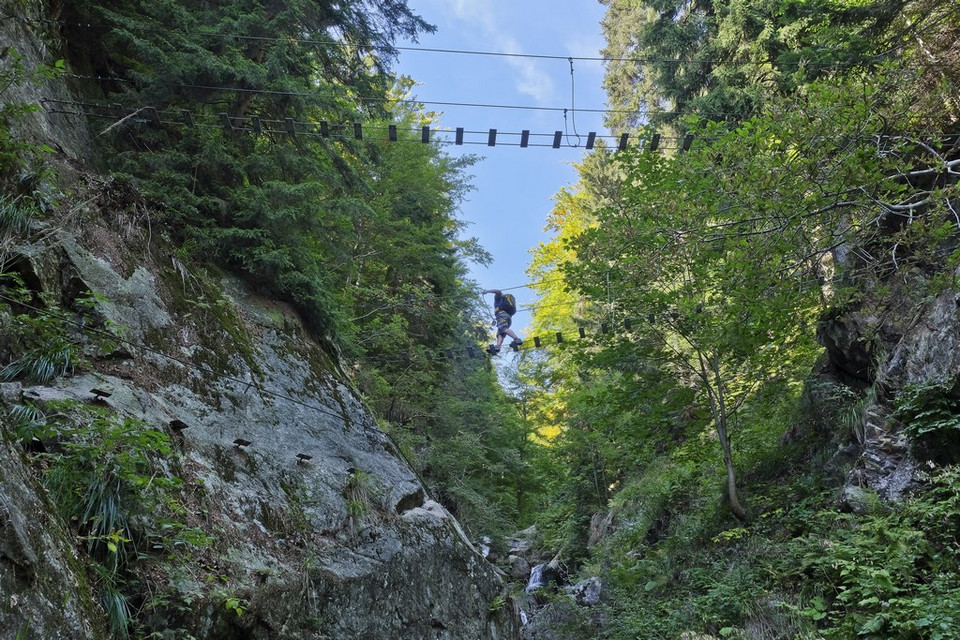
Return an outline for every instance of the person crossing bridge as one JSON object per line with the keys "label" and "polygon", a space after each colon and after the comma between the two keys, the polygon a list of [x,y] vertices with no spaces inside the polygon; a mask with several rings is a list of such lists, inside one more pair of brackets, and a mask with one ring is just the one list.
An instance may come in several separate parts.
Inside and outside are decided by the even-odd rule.
{"label": "person crossing bridge", "polygon": [[523,341],[517,334],[510,329],[512,322],[512,317],[516,312],[516,300],[513,295],[497,289],[487,289],[482,292],[483,295],[490,293],[494,294],[494,312],[497,329],[497,339],[495,344],[490,344],[486,350],[493,356],[499,353],[503,342],[506,336],[510,336],[513,340],[510,346],[520,346]]}

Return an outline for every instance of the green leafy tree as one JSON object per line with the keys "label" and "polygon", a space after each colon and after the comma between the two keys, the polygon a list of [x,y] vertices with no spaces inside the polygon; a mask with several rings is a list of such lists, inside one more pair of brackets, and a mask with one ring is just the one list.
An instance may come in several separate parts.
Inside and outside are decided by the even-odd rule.
{"label": "green leafy tree", "polygon": [[[915,2],[855,1],[771,2],[764,0],[733,2],[706,0],[690,2],[609,0],[603,25],[608,45],[603,53],[611,58],[604,84],[613,105],[636,114],[611,113],[607,123],[613,130],[631,130],[648,122],[676,133],[681,118],[692,113],[709,120],[738,122],[758,113],[771,98],[788,94],[812,82],[865,69],[877,68],[885,62],[911,58],[920,53],[941,64],[952,58],[950,39],[958,33],[954,5],[946,0],[922,0]],[[956,82],[954,71],[924,65],[928,83]]]}
{"label": "green leafy tree", "polygon": [[[856,81],[843,88],[811,86],[801,111],[787,101],[769,118],[749,120],[737,129],[693,121],[711,145],[677,157],[638,151],[617,155],[626,179],[615,204],[593,212],[596,222],[568,245],[576,259],[568,262],[569,281],[587,296],[598,300],[609,287],[616,292],[618,311],[634,318],[630,339],[636,351],[666,374],[698,391],[698,400],[709,413],[725,462],[729,505],[740,518],[747,514],[738,496],[732,440],[733,418],[761,388],[779,385],[796,392],[816,357],[814,324],[827,303],[841,304],[845,294],[836,285],[826,290],[820,284],[842,269],[849,281],[886,268],[893,262],[922,261],[940,241],[950,207],[948,194],[921,187],[905,190],[902,178],[905,152],[894,137],[884,149],[866,133],[883,129],[884,115],[894,108],[905,109]],[[873,259],[836,262],[834,250],[854,246],[868,247]],[[874,99],[864,102],[850,90],[858,86]],[[914,202],[923,202],[924,215],[910,216]]]}
{"label": "green leafy tree", "polygon": [[[934,509],[937,526],[926,528],[892,514],[836,515],[834,481],[816,456],[836,455],[835,439],[825,453],[809,440],[782,442],[785,430],[809,418],[796,414],[818,359],[817,330],[854,309],[877,323],[862,336],[868,350],[884,329],[882,317],[894,293],[919,306],[953,282],[956,263],[956,64],[957,10],[939,0],[901,3],[611,2],[606,19],[609,103],[636,112],[635,119],[612,114],[607,125],[619,131],[651,124],[665,133],[694,132],[696,143],[687,154],[618,152],[602,172],[583,166],[577,190],[559,194],[554,237],[535,253],[536,277],[556,277],[540,289],[551,301],[538,310],[543,327],[589,325],[612,318],[613,334],[578,341],[575,349],[552,347],[529,362],[528,376],[549,397],[535,422],[556,427],[546,449],[554,466],[543,520],[549,523],[546,539],[603,574],[620,597],[606,632],[610,637],[663,637],[696,631],[732,637],[760,627],[779,637],[894,637],[947,636],[955,620],[941,605],[955,589],[940,542],[928,551],[939,559],[929,566],[916,542],[921,528],[936,538],[951,507]],[[950,394],[926,388],[901,401],[898,415],[949,439]],[[835,403],[839,439],[855,408],[847,390],[826,404]],[[587,550],[605,532],[595,516],[603,511],[613,523],[606,540]],[[728,501],[720,508],[714,496],[722,473]],[[765,605],[773,594],[784,605],[773,613]],[[935,564],[937,577],[917,576]]]}

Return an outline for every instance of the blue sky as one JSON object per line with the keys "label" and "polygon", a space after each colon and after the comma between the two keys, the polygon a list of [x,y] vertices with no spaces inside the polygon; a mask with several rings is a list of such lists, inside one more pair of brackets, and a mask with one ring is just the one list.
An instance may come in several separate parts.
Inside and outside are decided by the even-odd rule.
{"label": "blue sky", "polygon": [[[407,0],[412,10],[437,27],[437,33],[421,36],[419,43],[399,42],[400,46],[555,56],[563,59],[470,55],[402,50],[393,69],[418,81],[413,93],[419,101],[471,103],[559,108],[591,109],[606,108],[602,85],[603,66],[600,62],[575,60],[572,91],[569,57],[598,57],[604,43],[600,23],[605,8],[596,0]],[[470,224],[465,233],[478,238],[482,246],[494,256],[488,268],[473,264],[470,276],[484,288],[507,288],[529,282],[525,271],[531,259],[530,249],[549,238],[543,228],[553,203],[552,198],[561,188],[577,181],[572,163],[582,159],[587,132],[609,133],[602,127],[602,114],[571,111],[567,116],[567,130],[572,132],[574,122],[582,138],[580,148],[521,148],[514,146],[486,147],[486,134],[466,137],[483,145],[445,146],[448,154],[474,153],[483,159],[471,168],[473,190],[461,207],[459,218]],[[563,112],[428,105],[428,109],[442,111],[439,126],[453,130],[460,126],[469,131],[519,132],[528,128],[532,134],[549,134],[564,129]],[[520,305],[536,302],[530,289],[515,290]],[[522,329],[530,319],[523,310],[516,316],[515,327]],[[531,142],[551,143],[551,139],[532,138]]]}

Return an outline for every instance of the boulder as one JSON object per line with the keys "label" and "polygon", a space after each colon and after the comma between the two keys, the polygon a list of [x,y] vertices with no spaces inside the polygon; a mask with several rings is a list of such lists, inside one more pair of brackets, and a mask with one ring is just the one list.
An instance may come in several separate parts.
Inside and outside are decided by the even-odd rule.
{"label": "boulder", "polygon": [[516,580],[525,579],[529,576],[531,568],[528,561],[524,557],[515,555],[510,555],[507,557],[508,573],[509,577]]}
{"label": "boulder", "polygon": [[590,577],[575,584],[566,589],[567,593],[571,596],[578,605],[583,606],[592,607],[600,604],[605,594],[600,577]]}

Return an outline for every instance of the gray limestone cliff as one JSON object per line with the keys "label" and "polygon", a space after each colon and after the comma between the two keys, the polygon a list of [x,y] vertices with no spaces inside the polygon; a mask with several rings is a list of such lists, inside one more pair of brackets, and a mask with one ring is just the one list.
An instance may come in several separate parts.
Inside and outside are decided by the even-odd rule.
{"label": "gray limestone cliff", "polygon": [[[471,545],[452,516],[427,496],[421,483],[339,374],[329,355],[308,337],[293,314],[275,302],[249,294],[238,281],[207,275],[203,282],[168,255],[162,268],[121,244],[101,243],[99,253],[85,242],[111,237],[111,230],[98,222],[99,211],[91,209],[84,215],[82,239],[65,229],[50,234],[44,246],[25,247],[14,265],[25,281],[68,306],[73,293],[88,290],[100,296],[95,314],[118,337],[113,345],[94,353],[90,369],[41,386],[4,385],[8,406],[28,401],[44,407],[60,401],[97,405],[169,435],[174,446],[166,470],[184,481],[184,501],[194,525],[216,540],[205,561],[217,570],[172,575],[162,566],[146,577],[192,605],[176,614],[176,624],[201,637],[301,638],[511,638],[511,617],[491,613],[491,605],[501,594],[501,578]],[[5,434],[1,495],[3,508],[0,576],[5,606],[0,631],[9,632],[47,620],[50,602],[78,602],[76,611],[58,611],[63,638],[96,624],[96,615],[86,620],[76,583],[74,553],[55,517],[45,513],[42,496],[9,433]],[[247,603],[240,616],[223,606],[228,597]],[[27,513],[42,513],[48,524],[40,527]],[[210,574],[229,588],[211,589]]]}
{"label": "gray limestone cliff", "polygon": [[[420,481],[347,383],[331,356],[308,336],[293,313],[273,300],[252,295],[238,280],[214,273],[194,275],[172,255],[155,253],[147,232],[117,211],[101,210],[96,197],[75,228],[50,229],[43,242],[18,249],[12,267],[32,289],[60,302],[65,314],[81,292],[92,291],[98,301],[85,318],[95,318],[94,340],[88,340],[89,367],[44,385],[6,383],[3,394],[8,409],[28,403],[40,407],[93,405],[168,436],[173,448],[158,472],[180,479],[187,523],[214,539],[211,547],[198,554],[199,567],[167,567],[162,560],[133,564],[130,571],[146,585],[188,605],[156,609],[154,627],[178,627],[197,637],[252,638],[515,638],[511,611],[493,604],[503,597],[501,576],[468,541],[455,519],[427,495]],[[4,585],[0,636],[47,624],[42,637],[95,637],[103,616],[83,602],[91,598],[65,526],[50,512],[17,444],[5,427],[2,450],[4,474],[0,483],[0,584]],[[145,531],[157,528],[146,513],[139,527]],[[228,602],[242,603],[242,616]]]}

